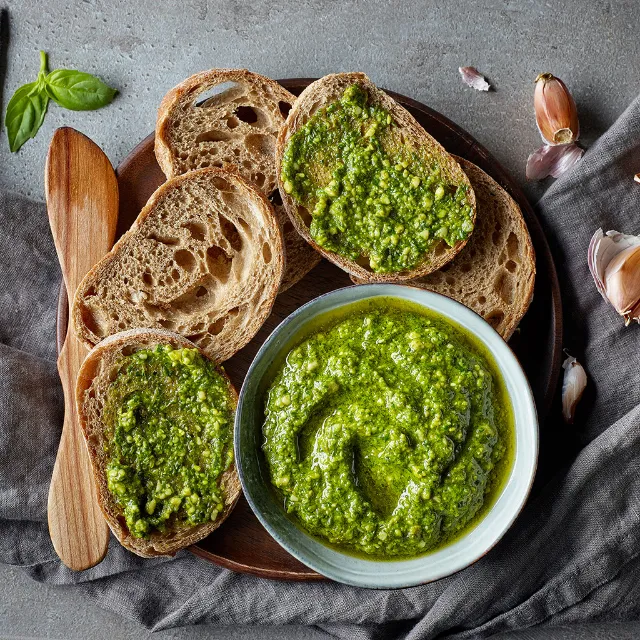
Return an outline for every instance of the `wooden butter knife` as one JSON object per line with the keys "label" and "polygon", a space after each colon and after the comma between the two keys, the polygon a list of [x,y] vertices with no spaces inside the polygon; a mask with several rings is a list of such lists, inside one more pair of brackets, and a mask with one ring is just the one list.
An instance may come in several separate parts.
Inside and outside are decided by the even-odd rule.
{"label": "wooden butter knife", "polygon": [[[110,249],[114,242],[118,212],[118,186],[114,171],[104,152],[87,137],[72,128],[65,127],[55,130],[48,152],[45,171],[45,189],[49,221],[71,308],[75,291],[84,276]],[[98,564],[106,555],[109,539],[109,529],[97,503],[93,475],[85,443],[78,420],[75,401],[76,377],[87,352],[70,327],[57,362],[64,392],[65,412],[62,433],[48,496],[48,521],[50,534],[55,550],[65,565],[74,570],[80,571]]]}

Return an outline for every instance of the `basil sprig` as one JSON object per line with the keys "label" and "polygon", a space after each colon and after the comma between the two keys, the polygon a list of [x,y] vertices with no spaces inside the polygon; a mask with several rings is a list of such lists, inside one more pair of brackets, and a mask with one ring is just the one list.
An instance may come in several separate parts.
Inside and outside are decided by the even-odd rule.
{"label": "basil sprig", "polygon": [[44,120],[50,99],[54,100],[60,106],[70,110],[94,110],[109,104],[113,99],[117,92],[93,75],[75,70],[59,69],[48,73],[47,53],[40,51],[41,66],[36,81],[22,86],[14,93],[7,106],[5,122],[11,152],[17,152],[25,142],[36,135]]}

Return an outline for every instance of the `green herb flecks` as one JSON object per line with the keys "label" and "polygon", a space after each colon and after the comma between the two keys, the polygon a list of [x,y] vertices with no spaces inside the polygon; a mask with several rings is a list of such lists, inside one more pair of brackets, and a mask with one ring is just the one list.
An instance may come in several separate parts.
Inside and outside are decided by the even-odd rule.
{"label": "green herb flecks", "polygon": [[321,540],[349,552],[382,558],[415,556],[442,547],[464,533],[487,512],[510,473],[513,448],[513,419],[506,388],[490,356],[472,337],[440,317],[389,298],[378,298],[335,312],[341,315],[319,320],[314,332],[291,349],[276,370],[266,396],[263,447],[270,479],[287,513],[304,529]]}
{"label": "green herb flecks", "polygon": [[390,272],[415,269],[438,243],[453,246],[466,239],[473,230],[474,214],[466,185],[453,183],[445,168],[423,150],[407,143],[389,111],[370,102],[367,93],[356,84],[345,89],[341,98],[316,112],[289,140],[283,156],[281,175],[284,191],[308,211],[311,218],[308,231],[317,245],[368,267],[375,272]]}
{"label": "green herb flecks", "polygon": [[118,373],[108,391],[103,418],[108,444],[105,452],[107,456],[106,475],[109,490],[122,510],[129,530],[134,537],[146,537],[154,531],[165,531],[167,526],[194,525],[217,519],[224,508],[224,496],[220,478],[233,462],[233,422],[235,409],[227,380],[196,349],[174,349],[166,344],[127,355],[120,363]]}

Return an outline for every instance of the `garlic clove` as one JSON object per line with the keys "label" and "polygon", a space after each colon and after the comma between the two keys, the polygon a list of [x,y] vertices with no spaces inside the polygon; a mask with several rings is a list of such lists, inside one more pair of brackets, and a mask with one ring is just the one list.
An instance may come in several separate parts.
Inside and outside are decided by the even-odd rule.
{"label": "garlic clove", "polygon": [[549,73],[544,73],[537,76],[534,97],[534,103],[537,126],[544,140],[551,145],[571,144],[578,140],[579,134],[579,124],[576,104],[571,94],[564,83],[558,78]]}
{"label": "garlic clove", "polygon": [[585,370],[579,362],[573,357],[569,356],[563,363],[564,372],[562,390],[562,411],[564,420],[569,424],[573,423],[576,407],[582,396],[587,383],[587,378]]}
{"label": "garlic clove", "polygon": [[634,181],[640,183],[640,173],[638,173],[634,175]]}
{"label": "garlic clove", "polygon": [[589,245],[588,254],[588,263],[592,276],[601,295],[608,301],[604,280],[605,269],[614,257],[628,248],[634,246],[640,246],[640,237],[634,235],[624,234],[614,230],[610,230],[605,235],[601,229],[598,229],[593,235]]}
{"label": "garlic clove", "polygon": [[461,74],[463,82],[470,87],[480,91],[489,91],[490,85],[482,74],[479,73],[475,67],[471,67],[459,67],[459,73]]}
{"label": "garlic clove", "polygon": [[630,312],[640,303],[640,246],[636,245],[627,248],[615,255],[605,268],[604,277],[604,285],[608,300],[620,315],[624,317],[627,325],[631,320]]}
{"label": "garlic clove", "polygon": [[625,317],[625,323],[629,324],[632,319],[640,319],[640,250],[640,237],[611,230],[605,234],[599,228],[594,234],[590,242],[588,252],[588,265],[592,276],[599,292],[605,300],[615,308],[617,312]]}
{"label": "garlic clove", "polygon": [[546,145],[546,144],[528,156],[526,168],[526,176],[528,180],[541,180],[549,176],[557,178],[571,168],[582,156],[585,151],[575,144],[561,145]]}

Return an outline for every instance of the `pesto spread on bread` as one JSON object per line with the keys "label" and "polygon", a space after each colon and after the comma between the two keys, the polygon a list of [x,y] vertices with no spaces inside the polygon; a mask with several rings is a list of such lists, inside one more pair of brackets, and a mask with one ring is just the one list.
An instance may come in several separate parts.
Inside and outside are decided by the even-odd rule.
{"label": "pesto spread on bread", "polygon": [[168,524],[191,526],[216,519],[223,510],[224,498],[219,479],[233,462],[233,430],[234,408],[229,383],[197,349],[175,349],[165,343],[152,348],[142,349],[123,357],[116,376],[108,388],[103,416],[108,460],[106,471],[108,489],[123,512],[128,529],[133,537],[145,537],[155,530],[163,532]]}
{"label": "pesto spread on bread", "polygon": [[285,149],[281,167],[281,179],[285,191],[311,214],[309,233],[318,246],[352,260],[366,260],[371,270],[379,273],[409,270],[419,265],[441,240],[451,247],[466,239],[473,230],[474,210],[467,196],[467,186],[448,184],[437,162],[429,161],[416,149],[404,143],[391,114],[382,107],[369,103],[367,92],[358,85],[350,85],[338,100],[320,109],[292,135]]}
{"label": "pesto spread on bread", "polygon": [[442,317],[390,298],[366,302],[327,320],[288,352],[267,393],[263,447],[272,483],[283,501],[286,511],[309,533],[344,550],[381,557],[412,556],[442,547],[475,524],[491,506],[511,468],[514,431],[511,407],[504,384],[490,355],[478,341]]}

